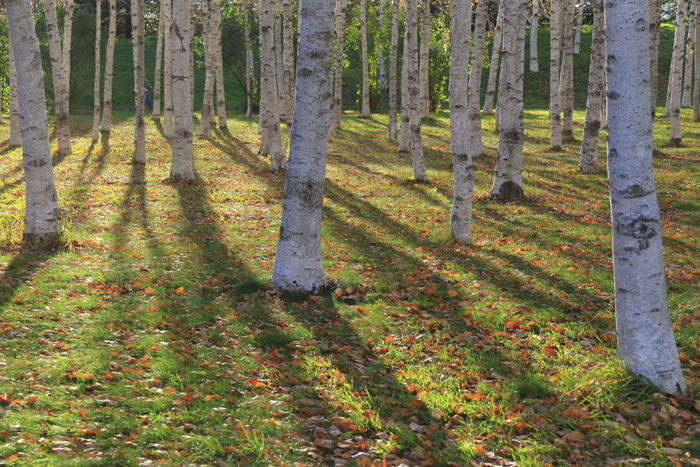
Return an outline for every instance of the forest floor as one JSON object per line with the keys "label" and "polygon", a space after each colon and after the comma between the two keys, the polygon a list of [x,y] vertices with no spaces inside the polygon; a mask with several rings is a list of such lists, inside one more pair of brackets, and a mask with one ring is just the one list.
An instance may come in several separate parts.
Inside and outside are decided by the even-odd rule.
{"label": "forest floor", "polygon": [[[452,244],[449,234],[452,177],[447,114],[439,114],[423,127],[430,184],[413,184],[409,154],[399,154],[386,136],[386,115],[365,119],[346,114],[341,132],[330,142],[322,245],[326,271],[335,289],[325,296],[282,295],[270,288],[285,176],[269,173],[267,160],[256,155],[258,138],[255,120],[231,115],[228,131],[214,130],[212,140],[194,142],[198,182],[182,184],[169,183],[169,146],[152,120],[147,123],[148,165],[131,164],[133,137],[130,114],[116,114],[111,147],[90,144],[91,115],[74,116],[72,126],[74,155],[53,160],[64,225],[65,247],[50,252],[20,247],[23,209],[22,151],[7,149],[8,124],[0,126],[0,343],[0,464],[82,465],[229,464],[462,465],[622,464],[680,465],[700,462],[700,237],[700,124],[684,123],[685,147],[668,148],[667,120],[658,118],[656,172],[662,210],[670,312],[691,396],[669,397],[630,377],[615,356],[611,235],[604,149],[598,176],[578,173],[578,144],[567,145],[562,152],[549,151],[547,111],[526,111],[525,201],[508,204],[489,201],[497,140],[492,117],[484,117],[485,154],[477,159],[473,247]],[[575,113],[579,138],[583,113]]]}

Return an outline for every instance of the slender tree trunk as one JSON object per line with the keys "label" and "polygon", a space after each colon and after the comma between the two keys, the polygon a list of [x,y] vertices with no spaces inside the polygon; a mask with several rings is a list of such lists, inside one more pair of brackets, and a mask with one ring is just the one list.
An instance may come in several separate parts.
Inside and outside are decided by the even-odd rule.
{"label": "slender tree trunk", "polygon": [[283,75],[284,68],[283,59],[283,54],[282,37],[283,33],[282,28],[282,21],[281,0],[275,0],[274,15],[274,21],[275,55],[275,59],[277,86],[277,97],[280,116],[280,119],[286,121],[291,121],[292,116],[287,114],[287,110],[285,105],[286,101],[285,90]]}
{"label": "slender tree trunk", "polygon": [[685,58],[684,67],[685,65],[682,91],[681,104],[682,107],[687,108],[691,107],[692,97],[693,68],[694,46],[695,27],[696,23],[695,16],[695,8],[691,5],[688,22],[688,29],[687,33]]}
{"label": "slender tree trunk", "polygon": [[561,150],[562,144],[561,109],[561,98],[559,90],[560,86],[560,67],[561,45],[561,2],[557,1],[551,3],[550,32],[550,134],[550,145],[553,150]]}
{"label": "slender tree trunk", "polygon": [[681,121],[681,93],[683,66],[683,51],[685,35],[685,24],[688,7],[688,0],[679,0],[678,5],[677,20],[674,44],[672,68],[670,77],[671,81],[670,118],[670,143],[673,145],[680,145],[682,139],[680,119]]}
{"label": "slender tree trunk", "polygon": [[25,214],[24,241],[31,243],[56,241],[60,225],[60,214],[56,189],[53,176],[44,90],[43,73],[32,11],[28,0],[6,0],[5,5],[10,37],[15,58],[16,73],[21,78],[18,82],[18,93],[20,112],[25,188]]}
{"label": "slender tree trunk", "polygon": [[[260,154],[270,154],[271,168],[275,172],[286,169],[287,164],[280,126],[280,119],[277,101],[277,79],[275,65],[275,49],[273,0],[258,0],[259,20],[261,51],[261,101],[265,100],[265,105],[261,104],[260,126],[261,134],[261,141]],[[310,2],[313,0],[305,0]]]}
{"label": "slender tree trunk", "polygon": [[410,136],[410,145],[414,178],[416,181],[423,182],[427,181],[423,151],[422,138],[422,125],[420,107],[420,97],[418,57],[418,43],[417,39],[418,31],[417,17],[418,15],[417,0],[407,0],[406,5],[407,52],[408,63],[404,65],[408,67],[407,79],[408,93],[408,105]]}
{"label": "slender tree trunk", "polygon": [[207,0],[202,0],[202,20],[204,24],[203,32],[204,38],[205,60],[205,83],[203,97],[203,101],[200,114],[200,122],[198,136],[199,139],[205,139],[209,138],[210,129],[213,117],[213,109],[212,105],[215,82],[215,60],[213,54],[211,14]]}
{"label": "slender tree trunk", "polygon": [[342,82],[343,60],[344,41],[346,17],[347,5],[347,0],[339,0],[335,18],[336,36],[335,76],[334,81],[334,96],[332,108],[330,128],[329,132],[330,136],[334,136],[337,129],[341,128],[342,112]]}
{"label": "slender tree trunk", "polygon": [[500,101],[500,125],[497,162],[496,162],[494,182],[491,194],[495,197],[506,200],[518,199],[523,196],[522,179],[522,160],[524,137],[523,106],[524,59],[525,41],[525,32],[527,21],[527,0],[504,0],[504,28],[503,59],[501,77],[501,82],[499,87]]}
{"label": "slender tree trunk", "polygon": [[[386,68],[385,50],[382,43],[377,44],[378,52],[378,82],[379,88],[382,93],[388,89],[388,82]],[[390,2],[392,0],[380,0],[379,23],[379,30],[383,32],[385,21],[385,4]]]}
{"label": "slender tree trunk", "polygon": [[70,88],[71,64],[72,29],[72,25],[74,13],[74,0],[64,0],[64,23],[62,48],[63,70],[63,75],[66,104],[68,115],[70,114],[69,108]]}
{"label": "slender tree trunk", "polygon": [[[615,292],[615,308],[618,342],[618,355],[627,365],[631,372],[667,392],[681,393],[687,390],[680,364],[668,311],[664,273],[661,222],[654,181],[652,156],[653,136],[648,107],[650,96],[648,84],[648,31],[647,0],[606,0],[606,20],[609,109],[608,132],[608,173],[612,211],[613,257]],[[639,80],[630,80],[630,76],[638,76]]]}
{"label": "slender tree trunk", "polygon": [[283,78],[285,89],[284,95],[286,100],[285,105],[288,118],[288,129],[292,122],[294,111],[295,88],[294,77],[294,46],[292,14],[292,7],[291,0],[282,0],[283,28],[283,61],[284,67],[283,74]]}
{"label": "slender tree trunk", "polygon": [[397,123],[397,68],[398,44],[399,16],[399,0],[391,0],[392,23],[391,24],[391,44],[390,53],[389,76],[389,136],[391,140],[395,140],[398,136]]}
{"label": "slender tree trunk", "polygon": [[560,91],[562,106],[562,138],[564,142],[570,142],[574,140],[573,131],[573,107],[574,103],[573,96],[573,34],[574,4],[575,0],[562,0],[562,21],[561,23],[563,32],[562,36],[563,60],[560,79]]}
{"label": "slender tree trunk", "polygon": [[253,105],[252,70],[250,35],[249,13],[250,7],[249,0],[243,0],[243,16],[245,40],[245,56],[246,78],[246,101],[247,105],[246,110],[246,115],[248,118],[252,117]]}
{"label": "slender tree trunk", "polygon": [[538,34],[538,26],[539,14],[537,1],[535,0],[532,7],[532,16],[530,32],[530,57],[529,68],[530,72],[539,72],[538,59],[538,48],[537,44]]}
{"label": "slender tree trunk", "polygon": [[366,14],[366,0],[360,0],[360,32],[361,40],[362,70],[361,108],[361,115],[364,117],[370,117],[369,89],[369,73],[368,54],[367,37]]}
{"label": "slender tree trunk", "polygon": [[401,121],[399,143],[398,148],[399,152],[408,152],[410,149],[410,117],[409,108],[408,85],[408,76],[409,66],[407,39],[407,28],[404,28],[402,63],[401,78],[401,113],[400,115]]}
{"label": "slender tree trunk", "polygon": [[192,102],[190,94],[189,72],[190,38],[189,28],[190,0],[173,0],[172,19],[170,27],[170,44],[166,43],[166,47],[171,49],[173,101],[173,125],[174,129],[170,178],[174,180],[184,179],[191,180],[195,178],[193,161]]}
{"label": "slender tree trunk", "polygon": [[651,117],[655,119],[657,100],[658,78],[658,62],[660,21],[659,14],[659,0],[649,0],[649,30],[650,40],[649,47],[651,76],[650,74],[651,98]]}
{"label": "slender tree trunk", "polygon": [[18,88],[18,84],[16,68],[16,64],[14,58],[14,51],[12,45],[12,40],[9,43],[9,63],[10,93],[10,129],[9,146],[12,147],[20,146],[22,144],[22,140],[20,126],[21,128]]}
{"label": "slender tree trunk", "polygon": [[45,0],[44,5],[45,11],[47,32],[53,82],[54,94],[54,103],[56,118],[56,134],[58,141],[58,150],[60,155],[69,155],[72,151],[70,139],[69,116],[68,91],[65,87],[66,81],[64,78],[65,70],[58,25],[55,0]]}
{"label": "slender tree trunk", "polygon": [[195,0],[190,0],[190,45],[191,43],[190,52],[190,90],[191,100],[193,107],[193,112],[194,110],[195,79],[195,58],[194,49],[193,45],[195,41],[196,32],[195,21],[196,16],[195,7]]}
{"label": "slender tree trunk", "polygon": [[163,29],[164,25],[164,9],[165,1],[160,1],[160,10],[158,32],[156,50],[156,58],[154,76],[154,83],[153,90],[154,94],[153,99],[153,105],[152,118],[156,120],[160,120],[161,104],[161,81],[163,54],[163,43],[164,33]]}
{"label": "slender tree trunk", "polygon": [[593,0],[594,12],[594,25],[591,52],[587,105],[580,157],[580,171],[589,174],[598,172],[598,153],[599,131],[601,127],[601,109],[605,87],[604,73],[605,63],[605,21],[604,0]]}
{"label": "slender tree trunk", "polygon": [[[693,121],[700,121],[700,60],[695,59],[694,62],[694,89],[695,91],[693,95]],[[695,44],[700,44],[700,27],[698,27],[698,15],[700,15],[700,1],[696,0],[696,21],[695,36],[694,40]],[[657,43],[658,41],[658,30],[657,32]],[[658,51],[658,45],[657,47],[657,53]]]}
{"label": "slender tree trunk", "polygon": [[330,115],[330,82],[327,78],[331,75],[332,50],[329,46],[333,37],[333,2],[326,0],[304,0],[302,9],[303,19],[299,42],[295,113],[290,139],[290,156],[286,179],[282,217],[272,281],[276,288],[309,291],[319,291],[327,285],[322,259],[321,240],[322,212]]}
{"label": "slender tree trunk", "polygon": [[579,0],[578,11],[576,21],[576,29],[574,41],[574,47],[573,51],[576,55],[580,53],[581,32],[582,26],[582,22],[584,10],[584,4],[585,0]]}
{"label": "slender tree trunk", "polygon": [[481,82],[483,65],[485,36],[486,32],[486,22],[488,10],[488,0],[479,0],[476,9],[476,14],[474,30],[474,37],[472,46],[471,69],[469,79],[469,97],[468,101],[469,115],[469,146],[470,156],[475,157],[481,155],[483,151],[480,105]]}
{"label": "slender tree trunk", "polygon": [[671,107],[671,101],[673,81],[672,76],[673,71],[675,64],[675,54],[672,54],[671,64],[669,72],[669,76],[668,80],[664,112],[664,117],[670,117]]}
{"label": "slender tree trunk", "polygon": [[471,229],[472,210],[474,187],[474,168],[469,146],[468,77],[471,24],[471,0],[454,0],[454,7],[451,30],[451,57],[449,82],[451,143],[454,178],[454,187],[450,225],[452,238],[459,243],[470,244],[472,240]]}
{"label": "slender tree trunk", "polygon": [[145,117],[144,58],[144,0],[131,0],[132,41],[133,55],[134,81],[135,111],[135,153],[134,162],[144,164],[146,163],[145,150]]}
{"label": "slender tree trunk", "polygon": [[430,18],[430,0],[421,0],[420,4],[421,16],[420,61],[419,79],[420,91],[420,113],[422,118],[430,118],[429,74],[429,56],[431,31]]}
{"label": "slender tree trunk", "polygon": [[93,103],[93,117],[92,140],[93,143],[98,143],[100,134],[99,133],[100,116],[101,112],[100,107],[100,77],[101,72],[100,68],[101,62],[101,15],[102,5],[101,0],[96,0],[96,25],[95,48],[95,73],[93,91],[94,100]]}
{"label": "slender tree trunk", "polygon": [[164,22],[164,43],[163,86],[164,112],[163,133],[166,138],[173,138],[174,131],[173,126],[173,104],[172,81],[172,65],[171,34],[172,13],[173,11],[171,0],[161,0],[164,8],[164,14],[163,18]]}
{"label": "slender tree trunk", "polygon": [[218,127],[221,129],[227,129],[226,98],[224,81],[221,24],[221,5],[220,0],[211,0],[211,24],[212,32],[211,30],[212,43],[215,65],[216,91],[216,99]]}
{"label": "slender tree trunk", "polygon": [[502,46],[503,33],[503,1],[499,1],[499,6],[497,19],[493,37],[493,44],[491,56],[491,64],[489,70],[489,74],[485,100],[483,111],[484,114],[489,114],[493,113],[496,87]]}
{"label": "slender tree trunk", "polygon": [[101,132],[104,145],[109,145],[111,126],[112,100],[113,66],[114,53],[116,38],[116,29],[117,11],[116,0],[109,0],[110,15],[108,37],[105,61],[105,71],[103,95],[103,109],[101,125]]}

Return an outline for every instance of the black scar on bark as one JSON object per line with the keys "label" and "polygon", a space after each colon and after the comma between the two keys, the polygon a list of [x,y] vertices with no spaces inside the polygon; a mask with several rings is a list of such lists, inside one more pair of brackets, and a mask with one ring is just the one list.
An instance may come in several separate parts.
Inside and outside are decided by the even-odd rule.
{"label": "black scar on bark", "polygon": [[492,192],[491,195],[492,198],[503,201],[513,201],[522,199],[524,196],[524,192],[521,186],[516,183],[512,181],[506,181],[501,185],[499,193]]}

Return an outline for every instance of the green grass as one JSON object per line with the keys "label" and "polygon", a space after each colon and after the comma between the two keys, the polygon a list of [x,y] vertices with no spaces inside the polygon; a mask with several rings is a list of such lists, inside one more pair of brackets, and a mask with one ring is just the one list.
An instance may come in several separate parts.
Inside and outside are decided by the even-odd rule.
{"label": "green grass", "polygon": [[[230,115],[230,133],[216,131],[211,142],[195,141],[197,183],[169,183],[169,146],[150,119],[147,124],[148,165],[131,165],[133,137],[129,114],[117,114],[110,148],[89,144],[90,115],[75,115],[72,121],[74,155],[53,160],[67,246],[55,251],[32,251],[20,247],[24,198],[20,151],[1,146],[0,168],[0,463],[49,465],[136,465],[149,460],[167,463],[316,464],[344,457],[359,466],[368,459],[425,461],[436,465],[513,461],[525,465],[579,463],[591,465],[642,457],[660,466],[686,453],[697,461],[700,451],[689,427],[700,424],[697,400],[665,397],[631,378],[615,357],[613,290],[605,161],[598,176],[578,174],[578,145],[566,145],[561,153],[549,151],[547,111],[526,110],[525,201],[507,205],[488,200],[497,143],[492,116],[484,117],[485,155],[477,159],[473,247],[450,243],[449,220],[452,182],[447,114],[436,114],[424,127],[429,184],[412,184],[410,158],[388,140],[386,115],[364,119],[346,113],[343,128],[330,143],[322,246],[327,275],[338,287],[328,296],[277,295],[270,286],[285,178],[269,172],[267,160],[258,157],[256,120]],[[693,143],[700,129],[684,109],[687,143],[682,148],[665,148],[667,120],[658,119],[656,170],[663,220],[670,309],[687,379],[695,395],[700,389],[700,304],[698,254],[700,247],[700,169]],[[575,112],[576,135],[580,138],[583,112]],[[7,123],[0,125],[0,141],[7,141]]]}

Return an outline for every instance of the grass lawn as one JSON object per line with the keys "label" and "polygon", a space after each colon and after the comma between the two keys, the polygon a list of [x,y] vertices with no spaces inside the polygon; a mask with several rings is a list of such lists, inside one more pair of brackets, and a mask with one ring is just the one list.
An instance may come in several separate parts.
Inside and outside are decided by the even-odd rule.
{"label": "grass lawn", "polygon": [[[643,458],[657,466],[700,461],[700,402],[693,398],[670,398],[631,378],[616,359],[609,207],[604,159],[599,176],[578,174],[578,144],[551,153],[546,110],[526,110],[525,201],[509,205],[489,201],[497,141],[492,117],[484,117],[485,155],[477,159],[473,247],[450,243],[449,222],[452,183],[448,115],[438,113],[424,128],[429,184],[412,184],[410,158],[388,140],[386,115],[365,119],[349,113],[330,145],[322,245],[326,270],[337,289],[327,296],[278,295],[270,286],[285,177],[269,173],[267,160],[257,156],[257,121],[231,114],[228,133],[215,130],[211,142],[195,141],[196,184],[169,183],[169,146],[152,120],[147,122],[147,166],[132,165],[133,133],[129,114],[116,114],[111,147],[90,146],[91,115],[75,115],[72,121],[74,155],[53,160],[64,224],[65,248],[50,252],[21,249],[23,186],[20,150],[7,149],[8,124],[0,124],[0,300],[0,462],[8,465],[301,464],[367,465],[384,459],[388,465],[563,464],[605,465]],[[684,110],[684,148],[668,148],[668,120],[657,119],[656,171],[663,218],[670,312],[691,394],[700,394],[700,183],[699,127]],[[575,112],[576,136],[580,137],[584,113]]]}

